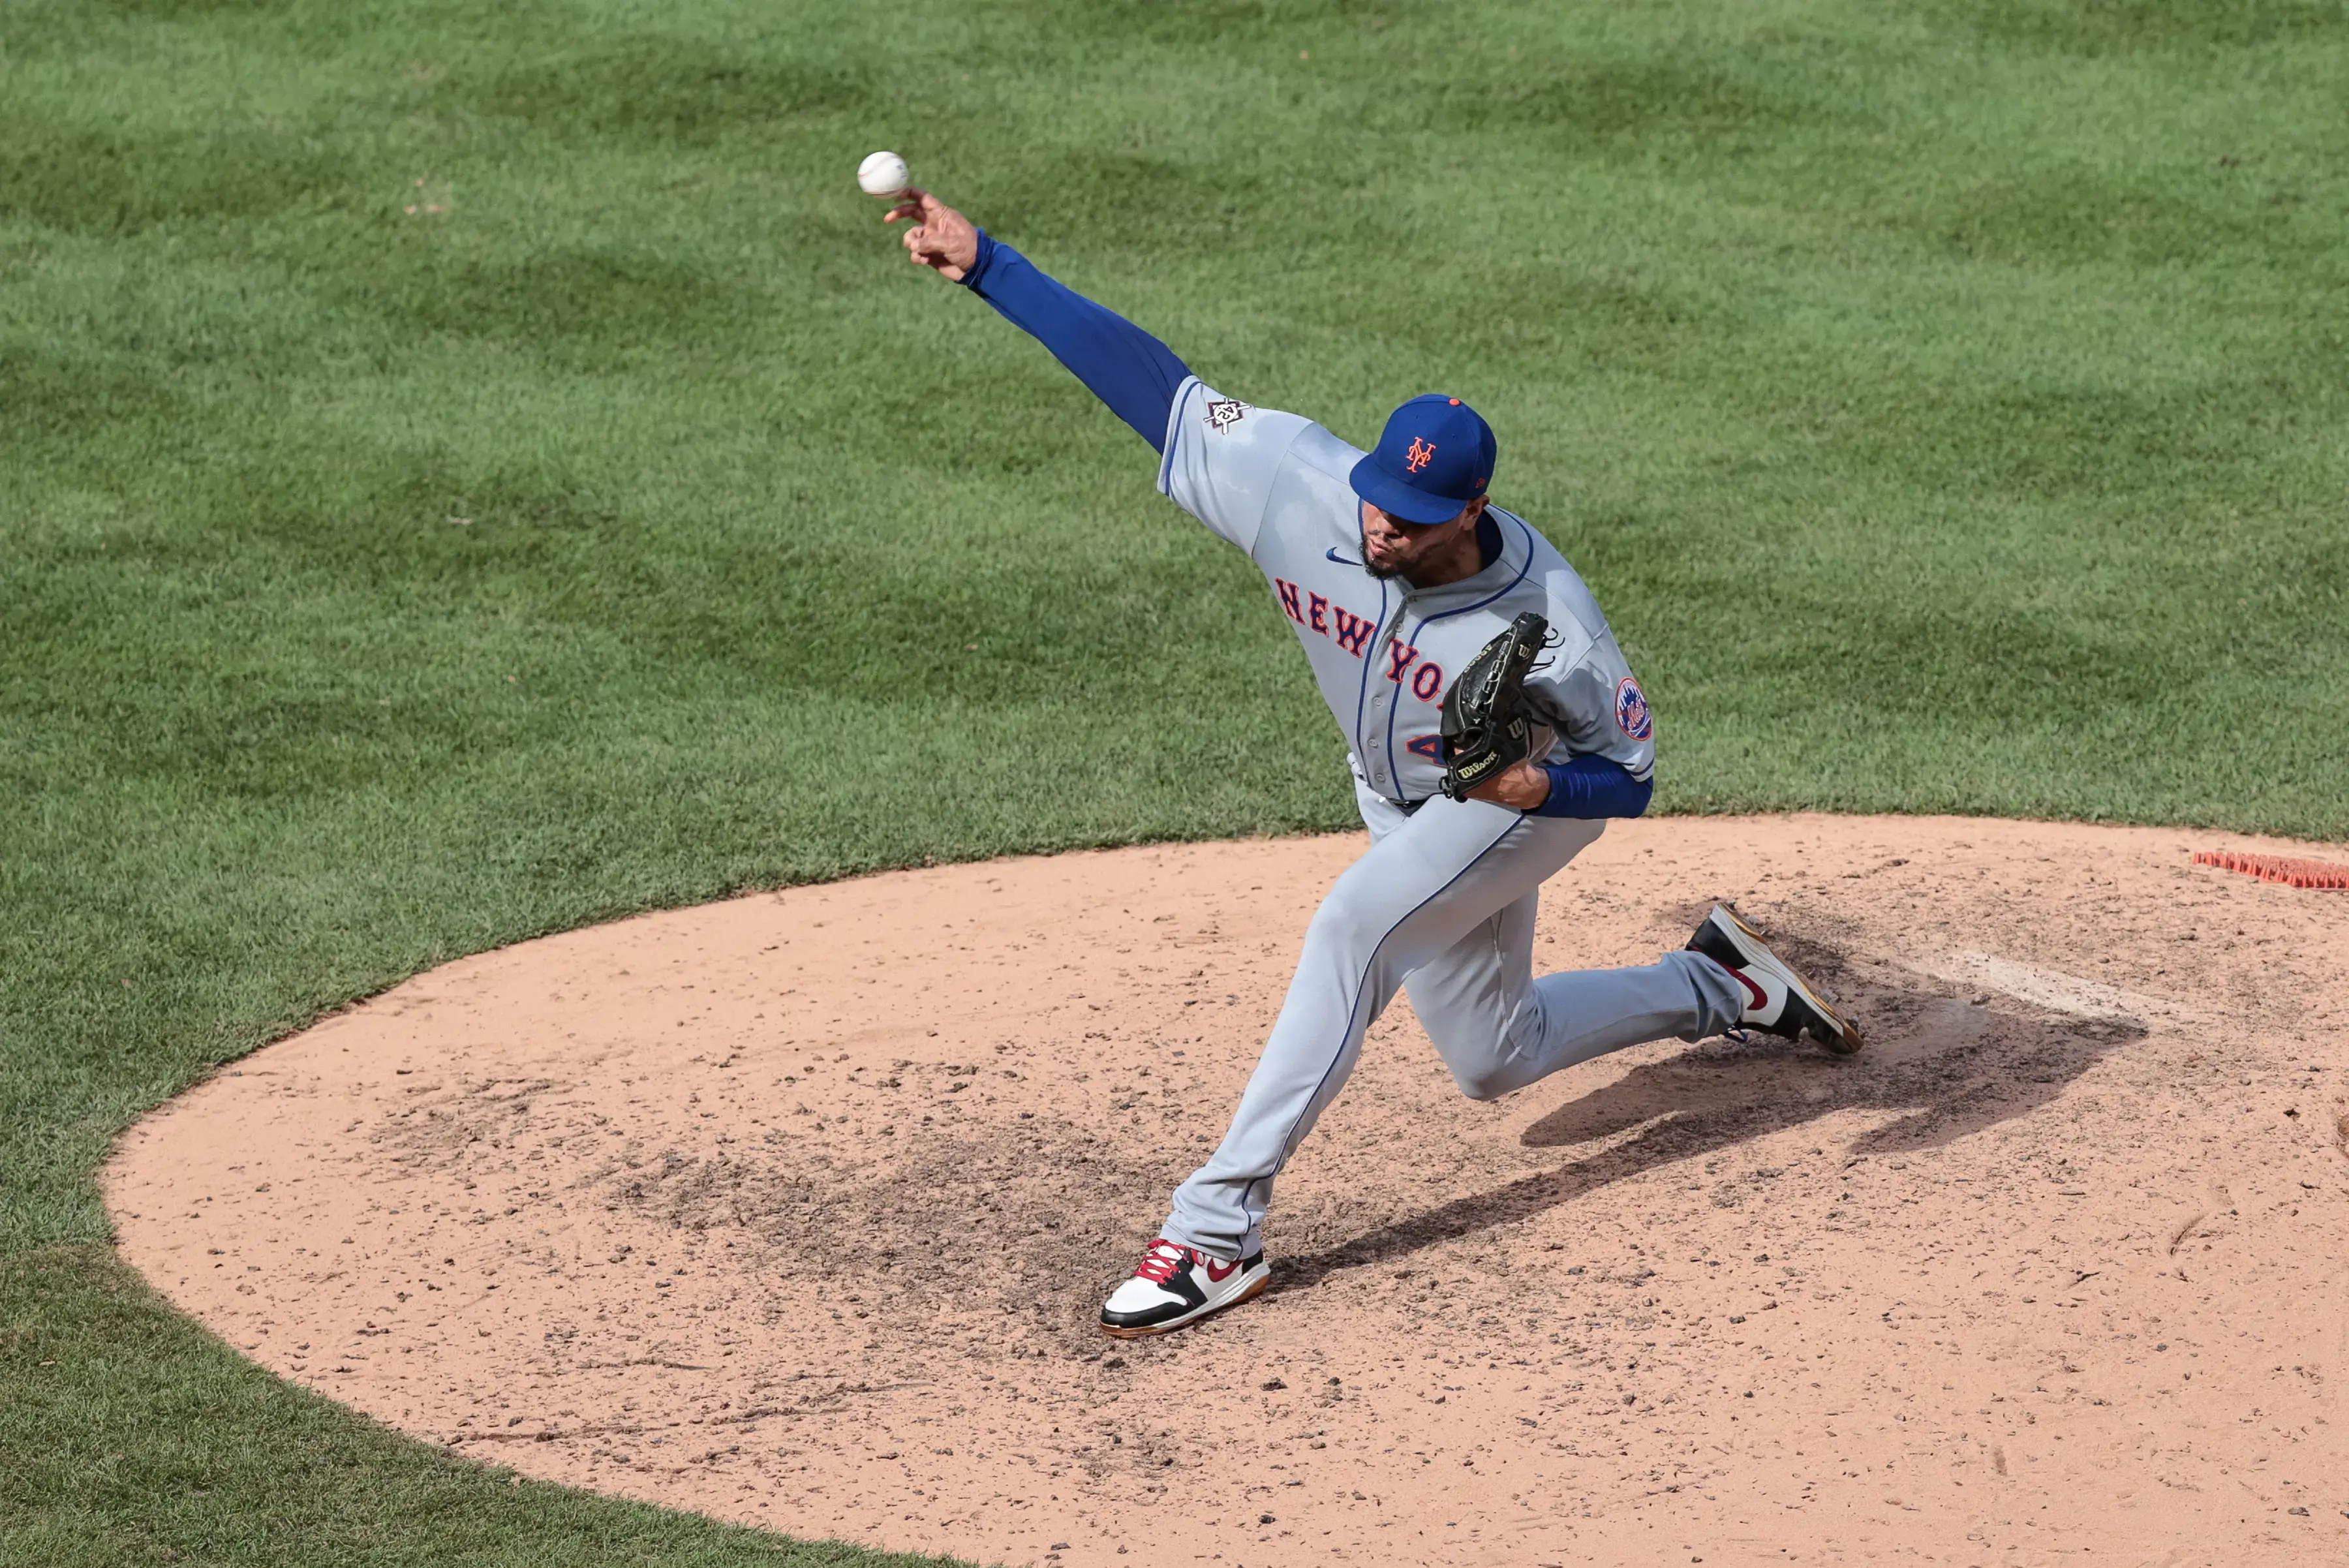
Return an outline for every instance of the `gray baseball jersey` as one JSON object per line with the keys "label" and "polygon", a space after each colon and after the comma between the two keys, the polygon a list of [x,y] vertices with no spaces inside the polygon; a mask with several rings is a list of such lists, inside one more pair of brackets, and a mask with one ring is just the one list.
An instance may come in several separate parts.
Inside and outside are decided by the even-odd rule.
{"label": "gray baseball jersey", "polygon": [[1195,378],[1183,383],[1173,406],[1159,479],[1160,489],[1219,536],[1244,550],[1266,576],[1305,651],[1328,707],[1346,737],[1356,774],[1374,794],[1408,805],[1435,795],[1444,769],[1437,742],[1442,696],[1453,675],[1522,610],[1543,614],[1558,640],[1526,682],[1527,700],[1548,731],[1537,734],[1536,759],[1560,763],[1576,754],[1604,754],[1644,782],[1653,768],[1653,726],[1647,701],[1589,589],[1553,545],[1516,515],[1490,507],[1502,545],[1496,558],[1469,578],[1429,589],[1372,576],[1361,563],[1359,504],[1347,475],[1363,453],[1310,420],[1223,397]]}

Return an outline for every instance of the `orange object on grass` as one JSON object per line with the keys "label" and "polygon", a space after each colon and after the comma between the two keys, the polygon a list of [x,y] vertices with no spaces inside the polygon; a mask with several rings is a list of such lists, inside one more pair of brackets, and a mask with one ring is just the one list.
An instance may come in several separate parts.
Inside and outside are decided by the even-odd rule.
{"label": "orange object on grass", "polygon": [[2223,851],[2203,851],[2193,854],[2192,862],[2255,876],[2265,881],[2286,884],[2297,888],[2349,889],[2349,866],[2311,859]]}

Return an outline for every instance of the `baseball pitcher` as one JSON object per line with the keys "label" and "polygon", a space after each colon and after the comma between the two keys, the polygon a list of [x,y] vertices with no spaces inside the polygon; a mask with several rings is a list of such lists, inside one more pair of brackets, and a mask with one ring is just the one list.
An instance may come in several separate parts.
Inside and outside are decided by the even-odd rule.
{"label": "baseball pitcher", "polygon": [[1302,416],[1257,407],[1209,387],[1151,334],[1062,286],[928,192],[914,190],[892,211],[911,260],[968,289],[1037,339],[1159,452],[1158,488],[1260,568],[1342,733],[1370,849],[1337,879],[1311,922],[1283,1007],[1221,1145],[1176,1191],[1160,1236],[1102,1308],[1102,1330],[1117,1337],[1164,1334],[1252,1298],[1270,1281],[1261,1233],[1278,1175],[1349,1077],[1366,1032],[1401,987],[1464,1094],[1488,1100],[1609,1052],[1668,1036],[1692,1041],[1745,1026],[1852,1053],[1860,1034],[1729,909],[1714,908],[1687,947],[1642,968],[1531,974],[1537,890],[1617,818],[1640,815],[1651,800],[1654,723],[1647,700],[1591,593],[1557,550],[1522,519],[1489,503],[1497,444],[1487,422],[1456,396],[1424,394],[1401,404],[1367,453]]}

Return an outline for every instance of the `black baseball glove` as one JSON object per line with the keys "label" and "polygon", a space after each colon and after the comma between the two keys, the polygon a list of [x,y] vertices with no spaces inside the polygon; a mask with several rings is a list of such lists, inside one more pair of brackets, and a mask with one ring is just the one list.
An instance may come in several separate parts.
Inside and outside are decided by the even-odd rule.
{"label": "black baseball glove", "polygon": [[1441,792],[1457,801],[1529,754],[1533,722],[1524,699],[1523,685],[1548,636],[1548,625],[1542,616],[1528,611],[1516,616],[1506,630],[1488,642],[1456,677],[1443,698],[1440,729],[1441,751],[1446,768]]}

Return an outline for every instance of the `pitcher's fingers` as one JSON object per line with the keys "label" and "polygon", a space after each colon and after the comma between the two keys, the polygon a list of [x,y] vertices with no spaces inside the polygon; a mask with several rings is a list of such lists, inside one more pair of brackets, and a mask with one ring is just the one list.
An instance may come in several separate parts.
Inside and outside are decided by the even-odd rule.
{"label": "pitcher's fingers", "polygon": [[905,218],[919,216],[922,211],[919,202],[909,201],[894,207],[885,213],[883,220],[886,223],[893,223]]}

